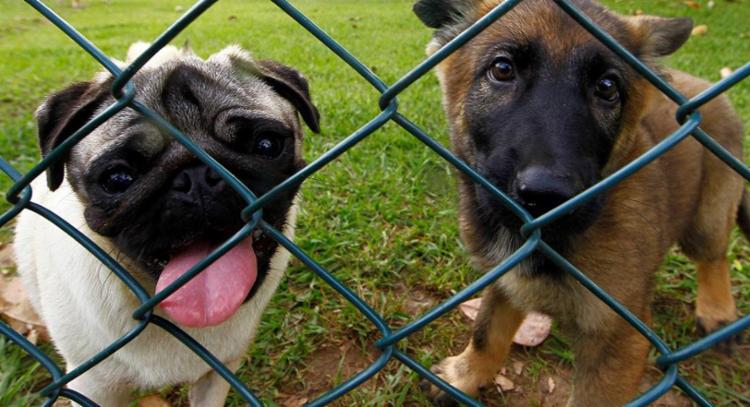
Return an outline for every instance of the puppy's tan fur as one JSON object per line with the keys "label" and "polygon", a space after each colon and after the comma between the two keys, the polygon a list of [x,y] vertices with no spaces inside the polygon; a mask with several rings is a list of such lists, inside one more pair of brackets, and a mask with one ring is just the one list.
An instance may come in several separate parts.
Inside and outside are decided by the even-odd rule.
{"label": "puppy's tan fur", "polygon": [[[696,312],[699,327],[709,332],[737,318],[730,286],[726,255],[729,233],[738,218],[738,209],[742,203],[741,219],[747,216],[747,204],[743,199],[744,183],[736,173],[690,137],[656,161],[637,172],[612,189],[594,225],[575,238],[567,259],[646,323],[651,322],[650,307],[654,276],[670,247],[677,243],[698,266],[698,290]],[[619,406],[635,397],[646,365],[649,343],[635,329],[568,275],[532,277],[513,269],[486,291],[471,340],[464,352],[444,360],[432,369],[457,388],[471,395],[490,382],[507,357],[514,333],[528,311],[536,310],[553,315],[573,338],[576,370],[574,387],[569,406]],[[531,1],[523,2],[437,66],[437,72],[443,91],[443,102],[450,126],[453,151],[470,164],[475,165],[474,146],[468,131],[465,104],[482,53],[495,42],[521,42],[528,38],[542,39],[548,53],[561,60],[570,56],[572,50],[596,40],[550,1]],[[678,128],[675,118],[676,105],[643,78],[633,80],[628,91],[631,99],[623,111],[623,124],[601,177],[605,177],[637,158]],[[512,250],[501,239],[487,245],[473,212],[477,206],[475,183],[459,172],[460,231],[478,269],[487,271],[500,263]],[[742,157],[742,124],[723,95],[701,108],[702,128],[737,157]],[[627,24],[627,31],[619,33],[628,48],[640,48],[647,63],[654,65],[647,48],[660,46],[644,22],[652,17],[618,17]],[[663,75],[683,94],[691,98],[709,86],[707,82],[675,70],[663,70]],[[456,33],[500,3],[496,0],[476,1]],[[451,28],[439,31],[427,51],[432,54],[451,38]],[[431,387],[432,396],[440,404],[450,404],[448,396]],[[607,32],[617,28],[602,18],[599,22]]]}

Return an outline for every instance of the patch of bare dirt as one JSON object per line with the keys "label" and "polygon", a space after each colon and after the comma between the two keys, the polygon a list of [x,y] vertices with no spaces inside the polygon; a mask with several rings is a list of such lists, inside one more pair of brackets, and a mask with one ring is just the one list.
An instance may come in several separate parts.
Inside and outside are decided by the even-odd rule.
{"label": "patch of bare dirt", "polygon": [[401,311],[413,316],[419,316],[435,306],[439,302],[439,298],[426,289],[421,287],[408,287],[402,283],[398,283],[394,288],[395,298],[399,298],[403,300],[401,307]]}
{"label": "patch of bare dirt", "polygon": [[523,355],[512,355],[506,365],[499,373],[498,377],[503,377],[502,381],[496,379],[494,384],[483,389],[480,399],[486,406],[525,407],[532,405],[550,407],[565,406],[572,387],[572,368],[545,369],[541,372],[532,373],[529,359]]}
{"label": "patch of bare dirt", "polygon": [[[365,353],[361,348],[350,342],[327,345],[321,347],[307,357],[303,363],[306,366],[302,372],[303,381],[291,383],[287,386],[281,386],[282,389],[288,389],[288,394],[279,393],[279,404],[285,407],[298,407],[303,405],[363,370],[373,362],[377,356],[377,351]],[[372,382],[366,382],[362,386],[372,385]]]}
{"label": "patch of bare dirt", "polygon": [[[572,390],[573,369],[568,367],[561,367],[545,369],[533,378],[526,360],[522,355],[515,355],[511,354],[511,358],[499,374],[512,384],[510,387],[506,381],[502,381],[504,389],[497,385],[490,386],[482,390],[481,400],[486,406],[523,407],[529,406],[564,407]],[[673,389],[651,405],[653,406],[664,407],[692,407],[691,401],[677,390]],[[658,369],[654,368],[648,370],[640,387],[640,391],[646,391],[664,377]]]}

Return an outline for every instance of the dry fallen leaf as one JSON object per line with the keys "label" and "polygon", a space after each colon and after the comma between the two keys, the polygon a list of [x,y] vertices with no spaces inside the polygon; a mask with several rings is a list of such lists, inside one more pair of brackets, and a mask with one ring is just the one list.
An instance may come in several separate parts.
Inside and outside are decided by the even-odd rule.
{"label": "dry fallen leaf", "polygon": [[11,329],[23,335],[27,334],[30,328],[29,325],[15,319],[7,317],[3,314],[2,320],[9,325]]}
{"label": "dry fallen leaf", "polygon": [[535,312],[531,312],[526,317],[517,331],[514,337],[513,341],[517,344],[528,347],[534,347],[540,345],[549,335],[551,330],[552,320],[549,316]]}
{"label": "dry fallen leaf", "polygon": [[524,363],[520,361],[516,361],[514,362],[513,363],[513,369],[515,374],[517,375],[521,375],[522,371],[523,373]]}
{"label": "dry fallen leaf", "polygon": [[14,330],[20,334],[25,336],[28,341],[35,345],[36,345],[40,342],[48,342],[50,339],[49,334],[46,327],[29,324],[23,322],[7,316],[8,315],[2,315],[2,320],[10,326],[10,328]]}
{"label": "dry fallen leaf", "polygon": [[158,395],[149,395],[138,399],[137,403],[137,407],[169,407],[172,405],[166,400]]}
{"label": "dry fallen leaf", "polygon": [[720,74],[722,79],[727,77],[733,73],[733,71],[732,69],[728,67],[725,67],[720,70]]}
{"label": "dry fallen leaf", "polygon": [[499,392],[505,392],[513,390],[515,386],[514,382],[509,379],[501,374],[499,374],[495,377],[494,381],[497,387]]}
{"label": "dry fallen leaf", "polygon": [[550,393],[550,394],[554,392],[556,385],[556,384],[553,378],[551,377],[549,377],[547,381],[548,393]]}
{"label": "dry fallen leaf", "polygon": [[29,339],[32,343],[36,344],[38,340],[48,341],[49,337],[48,333],[41,319],[34,310],[26,295],[19,277],[0,277],[0,317],[12,328]]}
{"label": "dry fallen leaf", "polygon": [[[5,299],[2,294],[2,288],[4,287],[0,287],[0,314],[2,314],[5,310],[11,306],[11,304],[5,300]],[[1,281],[2,281],[4,285],[4,280],[0,280]]]}
{"label": "dry fallen leaf", "polygon": [[25,301],[26,297],[23,287],[21,279],[17,277],[4,277],[0,280],[2,283],[0,286],[0,299],[10,304],[17,304]]}
{"label": "dry fallen leaf", "polygon": [[481,305],[481,298],[474,298],[476,299],[469,300],[463,303],[458,306],[459,310],[468,318],[472,321],[476,319],[479,309]]}
{"label": "dry fallen leaf", "polygon": [[308,398],[307,397],[297,396],[291,396],[280,404],[284,407],[300,407],[304,405],[308,402]]}
{"label": "dry fallen leaf", "polygon": [[33,325],[43,325],[41,320],[34,310],[26,295],[19,277],[3,278],[4,285],[1,289],[4,302],[9,304],[3,311],[4,315],[25,323]]}
{"label": "dry fallen leaf", "polygon": [[701,4],[695,1],[691,0],[690,0],[683,1],[683,5],[684,4],[690,8],[695,9],[699,9],[701,8]]}
{"label": "dry fallen leaf", "polygon": [[702,36],[708,33],[708,26],[706,25],[698,25],[693,28],[691,35],[696,36]]}
{"label": "dry fallen leaf", "polygon": [[37,326],[42,326],[43,324],[41,320],[35,312],[30,303],[26,302],[21,302],[23,303],[15,304],[7,308],[3,313],[3,317],[11,318],[28,325]]}
{"label": "dry fallen leaf", "polygon": [[[514,337],[513,341],[517,344],[528,347],[535,347],[542,343],[547,337],[551,331],[552,319],[546,315],[534,312],[530,312],[526,317],[517,331]],[[481,306],[481,298],[476,298],[465,302],[459,305],[459,310],[468,318],[473,321],[477,318],[478,312]]]}
{"label": "dry fallen leaf", "polygon": [[40,334],[38,329],[33,327],[32,327],[26,335],[27,340],[34,345],[38,345],[39,339]]}
{"label": "dry fallen leaf", "polygon": [[0,271],[2,274],[6,274],[15,268],[15,264],[13,252],[12,245],[8,244],[0,245]]}

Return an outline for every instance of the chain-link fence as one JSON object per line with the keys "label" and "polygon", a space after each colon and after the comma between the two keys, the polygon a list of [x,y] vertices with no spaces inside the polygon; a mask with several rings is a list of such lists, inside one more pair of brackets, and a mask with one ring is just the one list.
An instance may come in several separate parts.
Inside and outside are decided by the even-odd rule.
{"label": "chain-link fence", "polygon": [[[166,120],[134,98],[135,90],[130,80],[156,53],[217,1],[210,0],[199,1],[153,42],[151,46],[124,69],[120,69],[112,60],[39,0],[25,0],[28,4],[59,28],[114,76],[112,92],[117,101],[91,120],[24,175],[0,158],[0,167],[15,183],[6,194],[12,206],[0,219],[0,226],[5,225],[23,210],[34,211],[59,227],[84,246],[129,287],[141,303],[131,316],[138,321],[136,327],[86,362],[65,374],[51,358],[4,323],[0,323],[0,332],[35,358],[51,374],[52,382],[40,391],[48,406],[63,396],[84,405],[96,405],[83,395],[64,387],[67,383],[87,371],[135,338],[151,323],[169,332],[191,349],[227,380],[238,394],[252,405],[262,405],[258,398],[225,366],[185,332],[168,321],[153,314],[153,308],[204,268],[258,228],[270,235],[358,309],[383,335],[373,343],[382,353],[371,365],[311,402],[315,406],[330,403],[360,385],[381,370],[389,360],[395,358],[460,401],[469,405],[481,405],[477,401],[451,387],[398,347],[400,341],[446,313],[496,280],[535,251],[542,253],[573,277],[637,329],[661,353],[656,362],[664,372],[662,380],[632,401],[632,405],[644,405],[653,402],[676,385],[701,406],[712,404],[678,373],[679,364],[750,327],[750,314],[682,348],[672,350],[656,333],[544,242],[540,229],[610,188],[662,155],[684,139],[693,137],[746,179],[750,180],[750,169],[728,152],[700,128],[701,118],[698,109],[750,75],[750,62],[693,98],[689,100],[617,42],[568,0],[555,0],[557,5],[678,105],[677,117],[680,127],[645,154],[587,190],[538,218],[533,218],[510,198],[445,148],[398,111],[397,96],[441,61],[523,0],[505,0],[442,48],[391,85],[384,83],[377,75],[286,0],[270,0],[326,46],[381,93],[379,104],[381,112],[370,121],[294,175],[259,198],[216,161]],[[262,218],[264,205],[289,188],[300,183],[390,121],[393,121],[498,198],[524,222],[522,232],[528,237],[522,247],[499,265],[449,299],[394,332],[383,317],[300,248]],[[31,201],[32,191],[29,184],[94,129],[124,108],[134,109],[167,132],[225,179],[248,203],[241,215],[246,224],[242,229],[170,286],[153,296],[149,295],[125,269],[99,247],[52,211]]]}

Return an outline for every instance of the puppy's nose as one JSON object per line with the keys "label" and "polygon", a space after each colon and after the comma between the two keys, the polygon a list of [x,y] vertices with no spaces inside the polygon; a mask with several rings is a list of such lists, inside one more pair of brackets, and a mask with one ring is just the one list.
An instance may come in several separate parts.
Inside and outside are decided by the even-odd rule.
{"label": "puppy's nose", "polygon": [[176,175],[172,182],[172,190],[186,194],[201,193],[199,192],[207,193],[218,192],[224,189],[225,181],[214,171],[206,165],[201,165],[196,167],[192,167],[184,169]]}
{"label": "puppy's nose", "polygon": [[575,183],[571,178],[557,173],[555,171],[539,166],[532,166],[519,172],[513,185],[512,191],[518,201],[532,216],[537,217],[556,207],[571,198],[578,192]]}

